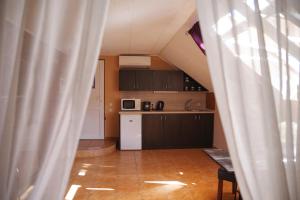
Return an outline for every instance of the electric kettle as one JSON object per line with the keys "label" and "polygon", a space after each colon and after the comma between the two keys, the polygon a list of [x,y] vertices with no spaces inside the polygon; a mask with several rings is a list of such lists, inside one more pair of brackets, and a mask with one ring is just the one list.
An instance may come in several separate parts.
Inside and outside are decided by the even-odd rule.
{"label": "electric kettle", "polygon": [[156,104],[156,110],[158,111],[162,111],[164,108],[164,102],[162,101],[158,101]]}

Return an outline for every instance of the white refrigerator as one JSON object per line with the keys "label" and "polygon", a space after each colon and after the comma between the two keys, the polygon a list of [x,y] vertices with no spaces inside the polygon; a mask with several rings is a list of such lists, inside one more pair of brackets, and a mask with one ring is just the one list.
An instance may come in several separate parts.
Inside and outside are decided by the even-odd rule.
{"label": "white refrigerator", "polygon": [[120,115],[120,149],[123,150],[141,150],[142,148],[142,134],[141,136],[142,128],[142,115],[140,114],[136,114],[124,113]]}

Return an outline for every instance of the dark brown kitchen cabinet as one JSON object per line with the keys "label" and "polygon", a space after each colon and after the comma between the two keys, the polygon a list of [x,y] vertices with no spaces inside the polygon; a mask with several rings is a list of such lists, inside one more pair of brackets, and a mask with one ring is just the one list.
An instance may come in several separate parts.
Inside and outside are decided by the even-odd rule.
{"label": "dark brown kitchen cabinet", "polygon": [[153,72],[153,89],[156,91],[183,91],[183,72],[179,71],[171,71],[157,70]]}
{"label": "dark brown kitchen cabinet", "polygon": [[135,73],[135,82],[136,86],[135,90],[146,91],[151,91],[153,87],[153,71],[149,70],[136,70]]}
{"label": "dark brown kitchen cabinet", "polygon": [[168,73],[169,75],[168,71],[154,71],[153,74],[153,81],[154,85],[153,86],[153,90],[158,91],[162,91],[162,90],[166,91],[168,87]]}
{"label": "dark brown kitchen cabinet", "polygon": [[153,115],[151,114],[147,114],[142,116],[142,145],[143,149],[149,149],[170,148],[174,148],[178,147],[180,139],[180,122],[180,116],[178,115],[172,115],[168,114],[168,115],[157,114]]}
{"label": "dark brown kitchen cabinet", "polygon": [[179,71],[169,71],[168,75],[168,79],[167,83],[168,88],[166,89],[173,91],[182,91],[183,89],[183,72]]}
{"label": "dark brown kitchen cabinet", "polygon": [[183,146],[188,147],[212,147],[213,141],[213,114],[209,113],[205,113],[201,114],[190,114],[182,115],[182,130],[181,132],[183,140]]}
{"label": "dark brown kitchen cabinet", "polygon": [[207,134],[209,133],[213,133],[213,127],[214,125],[213,116],[214,118],[213,114],[212,114],[206,113],[208,114],[203,114],[199,116],[199,120],[201,121],[202,133],[201,131],[203,140],[202,146],[205,147],[211,147],[213,143],[213,134]]}
{"label": "dark brown kitchen cabinet", "polygon": [[149,114],[143,115],[142,120],[142,148],[145,149],[176,148],[197,148],[212,147],[213,139],[213,113],[202,113],[200,114]]}
{"label": "dark brown kitchen cabinet", "polygon": [[120,70],[119,73],[119,90],[123,91],[127,91],[136,90],[135,76],[136,78],[135,71],[133,70]]}
{"label": "dark brown kitchen cabinet", "polygon": [[182,71],[161,70],[139,69],[121,69],[119,72],[119,90],[122,91],[201,91],[207,91],[207,89],[200,84]]}
{"label": "dark brown kitchen cabinet", "polygon": [[201,139],[201,124],[199,120],[198,119],[198,115],[196,114],[185,114],[181,116],[182,122],[181,130],[182,144],[183,147],[200,147],[202,142]]}
{"label": "dark brown kitchen cabinet", "polygon": [[164,147],[164,143],[163,122],[163,116],[161,115],[148,115],[148,114],[142,116],[142,148],[145,149],[155,149],[162,148]]}
{"label": "dark brown kitchen cabinet", "polygon": [[176,148],[181,146],[181,134],[180,130],[181,126],[181,116],[176,114],[166,114],[163,116],[164,120],[163,126],[164,136],[164,147],[167,148]]}
{"label": "dark brown kitchen cabinet", "polygon": [[151,91],[153,87],[153,71],[149,70],[120,70],[119,73],[119,90],[122,91]]}

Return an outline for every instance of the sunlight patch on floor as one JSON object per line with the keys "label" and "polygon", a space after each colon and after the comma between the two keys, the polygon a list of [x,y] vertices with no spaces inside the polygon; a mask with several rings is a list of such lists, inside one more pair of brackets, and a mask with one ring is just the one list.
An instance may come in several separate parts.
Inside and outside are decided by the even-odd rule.
{"label": "sunlight patch on floor", "polygon": [[88,190],[101,191],[113,191],[116,189],[110,188],[85,188]]}
{"label": "sunlight patch on floor", "polygon": [[83,167],[87,168],[91,166],[92,164],[87,163],[83,163],[82,166]]}
{"label": "sunlight patch on floor", "polygon": [[84,169],[80,169],[79,173],[77,174],[80,176],[85,176],[87,171],[89,170]]}
{"label": "sunlight patch on floor", "polygon": [[188,185],[184,183],[179,181],[144,181],[144,183],[155,184],[170,185],[174,185],[184,186]]}
{"label": "sunlight patch on floor", "polygon": [[71,186],[66,196],[65,195],[65,200],[73,200],[75,196],[77,191],[81,186],[82,185],[78,185],[75,184],[71,185]]}

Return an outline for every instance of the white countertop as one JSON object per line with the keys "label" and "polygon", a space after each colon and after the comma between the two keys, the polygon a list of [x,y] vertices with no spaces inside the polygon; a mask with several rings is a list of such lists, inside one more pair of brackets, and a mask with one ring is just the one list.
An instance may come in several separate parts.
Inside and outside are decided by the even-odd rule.
{"label": "white countertop", "polygon": [[119,114],[131,115],[136,114],[197,114],[208,113],[212,113],[216,112],[213,110],[209,110],[209,109],[207,110],[192,111],[178,110],[172,110],[156,111],[120,111]]}

